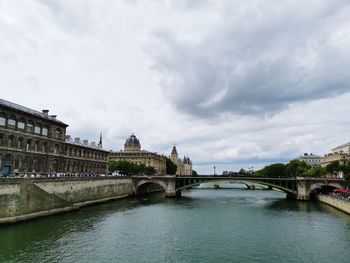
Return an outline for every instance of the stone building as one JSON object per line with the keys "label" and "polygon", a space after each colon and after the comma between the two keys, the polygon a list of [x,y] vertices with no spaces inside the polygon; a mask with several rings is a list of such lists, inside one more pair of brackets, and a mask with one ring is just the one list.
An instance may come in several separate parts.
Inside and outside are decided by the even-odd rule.
{"label": "stone building", "polygon": [[321,165],[322,167],[326,167],[329,164],[334,161],[339,161],[339,163],[343,165],[344,164],[350,160],[350,143],[346,143],[346,144],[341,145],[331,149],[331,153],[325,154],[323,158],[321,160]]}
{"label": "stone building", "polygon": [[143,164],[146,166],[150,166],[154,167],[158,175],[165,175],[166,171],[166,157],[153,152],[146,151],[141,149],[141,145],[139,140],[133,133],[126,141],[124,145],[124,152],[122,149],[118,152],[111,151],[108,159],[117,161],[124,160],[137,164]]}
{"label": "stone building", "polygon": [[108,157],[109,152],[102,148],[102,141],[98,144],[90,143],[86,140],[81,142],[79,138],[71,139],[70,136],[66,136],[66,129],[68,125],[57,119],[55,115],[49,115],[48,109],[41,112],[1,99],[0,100],[0,174],[6,176],[18,173],[78,173],[84,172],[91,173],[106,173]]}
{"label": "stone building", "polygon": [[178,157],[176,146],[174,144],[174,146],[171,153],[170,158],[174,164],[175,163],[177,166],[177,168],[176,175],[183,176],[191,176],[192,174],[192,162],[190,158],[185,156],[183,159],[183,160]]}
{"label": "stone building", "polygon": [[312,167],[315,167],[320,166],[322,157],[318,155],[315,155],[311,153],[310,154],[306,153],[303,153],[305,154],[297,158],[297,160],[301,161],[305,161],[304,162]]}

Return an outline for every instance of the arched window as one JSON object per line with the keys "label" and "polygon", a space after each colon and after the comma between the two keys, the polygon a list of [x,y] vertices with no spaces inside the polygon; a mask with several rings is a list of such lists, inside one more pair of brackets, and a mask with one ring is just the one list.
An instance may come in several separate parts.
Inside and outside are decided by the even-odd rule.
{"label": "arched window", "polygon": [[23,145],[23,138],[21,137],[19,138],[18,139],[18,149],[21,149]]}
{"label": "arched window", "polygon": [[36,152],[39,151],[39,141],[35,141],[34,148],[35,153]]}
{"label": "arched window", "polygon": [[25,129],[25,121],[22,117],[21,120],[20,118],[17,124],[17,128],[20,129]]}
{"label": "arched window", "polygon": [[0,113],[0,126],[5,126],[6,124],[6,115],[4,113]]}
{"label": "arched window", "polygon": [[61,139],[61,129],[60,128],[56,128],[55,133],[55,138],[57,139]]}
{"label": "arched window", "polygon": [[29,138],[26,143],[26,151],[29,151],[31,148],[31,141]]}
{"label": "arched window", "polygon": [[55,144],[54,149],[54,153],[57,154],[59,153],[59,145],[57,144]]}
{"label": "arched window", "polygon": [[10,149],[13,145],[14,140],[14,136],[12,135],[11,134],[8,138],[8,146]]}
{"label": "arched window", "polygon": [[11,115],[9,119],[8,120],[8,127],[11,128],[16,128],[16,125],[17,121],[15,117],[16,116]]}
{"label": "arched window", "polygon": [[0,146],[2,146],[4,142],[4,134],[0,134]]}
{"label": "arched window", "polygon": [[42,129],[42,135],[47,136],[48,134],[48,127],[44,126]]}
{"label": "arched window", "polygon": [[46,143],[43,143],[42,146],[42,152],[45,153],[46,153],[46,149],[47,149]]}
{"label": "arched window", "polygon": [[33,121],[29,120],[31,121],[28,121],[26,128],[26,131],[31,132],[33,132],[34,126],[34,125]]}
{"label": "arched window", "polygon": [[41,134],[41,124],[37,123],[34,128],[34,133],[39,134]]}

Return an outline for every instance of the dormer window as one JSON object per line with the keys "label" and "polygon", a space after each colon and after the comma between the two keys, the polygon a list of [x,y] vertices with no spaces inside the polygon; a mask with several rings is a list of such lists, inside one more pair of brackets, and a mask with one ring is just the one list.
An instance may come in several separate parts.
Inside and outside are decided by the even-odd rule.
{"label": "dormer window", "polygon": [[39,134],[41,134],[41,125],[40,124],[36,124],[34,129],[34,133]]}
{"label": "dormer window", "polygon": [[20,129],[25,129],[25,121],[22,117],[18,122],[17,124],[17,128]]}
{"label": "dormer window", "polygon": [[0,126],[5,126],[6,124],[6,115],[4,113],[0,113]]}
{"label": "dormer window", "polygon": [[61,129],[60,128],[56,128],[55,133],[55,138],[57,139],[61,139]]}
{"label": "dormer window", "polygon": [[17,123],[16,119],[12,114],[8,120],[8,127],[11,128],[16,128],[16,123]]}
{"label": "dormer window", "polygon": [[26,131],[31,132],[33,132],[34,126],[34,125],[33,121],[28,121],[26,128]]}
{"label": "dormer window", "polygon": [[44,126],[42,129],[42,134],[43,136],[47,136],[48,134],[48,128]]}

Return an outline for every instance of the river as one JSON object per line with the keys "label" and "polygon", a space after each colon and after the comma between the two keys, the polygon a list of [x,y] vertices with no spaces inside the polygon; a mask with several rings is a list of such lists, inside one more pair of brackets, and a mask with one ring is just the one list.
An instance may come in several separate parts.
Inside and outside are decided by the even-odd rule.
{"label": "river", "polygon": [[165,199],[162,194],[120,200],[88,207],[72,212],[34,220],[17,224],[0,226],[0,262],[142,262],[196,262],[200,263],[209,262],[219,263],[228,262],[271,262],[325,262],[350,263],[350,216],[326,205],[315,202],[302,202],[286,200],[283,193],[265,190],[223,189],[195,189],[183,192],[183,197],[176,199]]}

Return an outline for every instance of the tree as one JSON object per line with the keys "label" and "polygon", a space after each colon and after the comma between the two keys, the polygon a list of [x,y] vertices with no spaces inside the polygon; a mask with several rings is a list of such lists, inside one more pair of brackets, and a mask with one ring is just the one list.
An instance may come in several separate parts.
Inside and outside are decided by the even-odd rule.
{"label": "tree", "polygon": [[300,176],[304,176],[306,171],[311,167],[305,163],[307,162],[296,160],[291,160],[286,166],[286,168],[285,173],[287,177],[293,177]]}
{"label": "tree", "polygon": [[154,175],[156,172],[155,168],[151,166],[148,166],[144,168],[144,173],[147,175]]}
{"label": "tree", "polygon": [[194,170],[192,170],[192,176],[198,176],[198,173]]}
{"label": "tree", "polygon": [[326,168],[326,172],[329,174],[333,175],[335,173],[339,173],[337,172],[341,171],[341,166],[339,162],[340,161],[333,161],[327,165]]}
{"label": "tree", "polygon": [[308,177],[322,177],[326,175],[326,169],[324,167],[318,166],[316,167],[311,167],[306,171],[304,175]]}
{"label": "tree", "polygon": [[173,175],[175,175],[177,170],[177,166],[174,162],[173,163],[171,159],[167,158],[166,159],[166,174]]}
{"label": "tree", "polygon": [[109,160],[108,163],[108,170],[109,172],[113,172],[118,170],[117,166],[117,162],[113,160]]}
{"label": "tree", "polygon": [[285,177],[285,170],[286,168],[284,164],[280,163],[276,163],[265,167],[266,172],[266,176],[269,177]]}

